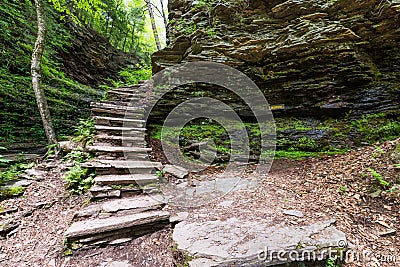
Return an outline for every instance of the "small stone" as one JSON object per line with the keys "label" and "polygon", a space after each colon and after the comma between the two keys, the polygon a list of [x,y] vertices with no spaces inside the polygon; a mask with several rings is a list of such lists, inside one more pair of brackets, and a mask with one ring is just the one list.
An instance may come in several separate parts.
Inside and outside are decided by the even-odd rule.
{"label": "small stone", "polygon": [[23,187],[27,187],[32,184],[32,181],[28,180],[20,180],[16,181],[13,181],[7,182],[5,186],[1,188],[4,189],[20,186]]}
{"label": "small stone", "polygon": [[387,236],[396,235],[397,233],[398,232],[394,229],[390,229],[390,230],[382,232],[379,233],[379,236],[383,237]]}
{"label": "small stone", "polygon": [[303,213],[301,211],[293,210],[285,210],[284,209],[283,214],[291,216],[294,216],[300,218],[304,217]]}
{"label": "small stone", "polygon": [[56,260],[55,259],[51,259],[48,263],[47,265],[53,267],[57,266],[56,265]]}
{"label": "small stone", "polygon": [[163,169],[163,172],[172,174],[174,176],[180,179],[184,179],[183,178],[188,175],[188,171],[184,168],[179,166],[173,165],[165,165]]}
{"label": "small stone", "polygon": [[390,206],[384,205],[384,208],[387,210],[391,211],[392,209],[392,207]]}
{"label": "small stone", "polygon": [[229,200],[225,201],[224,201],[218,204],[218,206],[225,207],[231,207],[234,202],[235,201]]}
{"label": "small stone", "polygon": [[186,220],[188,218],[189,214],[188,212],[180,212],[175,215],[176,216],[171,216],[170,218],[170,222],[172,223],[176,223]]}
{"label": "small stone", "polygon": [[117,245],[122,244],[128,242],[132,240],[132,238],[120,238],[122,239],[117,239],[110,242],[109,244],[112,245]]}
{"label": "small stone", "polygon": [[382,190],[378,190],[372,193],[366,195],[373,198],[375,198],[379,197],[382,192]]}
{"label": "small stone", "polygon": [[25,174],[34,179],[38,179],[42,178],[42,172],[40,172],[34,169],[28,169],[24,171],[25,173]]}
{"label": "small stone", "polygon": [[115,261],[107,263],[104,265],[99,265],[102,267],[131,267],[133,266],[128,263],[129,262],[123,261],[124,262],[120,261]]}

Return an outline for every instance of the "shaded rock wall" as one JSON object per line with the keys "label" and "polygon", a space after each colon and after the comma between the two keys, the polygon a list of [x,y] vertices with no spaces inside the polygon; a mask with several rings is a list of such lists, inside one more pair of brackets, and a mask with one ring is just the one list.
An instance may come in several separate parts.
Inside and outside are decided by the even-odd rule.
{"label": "shaded rock wall", "polygon": [[133,65],[140,62],[139,61],[138,57],[133,54],[128,54],[116,49],[109,43],[107,39],[100,35],[95,31],[91,29],[78,27],[75,25],[68,25],[72,32],[73,41],[70,47],[66,50],[59,51],[59,56],[63,66],[63,70],[71,77],[75,80],[86,85],[96,86],[101,84],[105,84],[109,83],[108,79],[119,79],[118,72],[129,65]]}
{"label": "shaded rock wall", "polygon": [[[154,54],[152,58],[153,71],[157,72],[169,66],[180,63],[195,61],[211,61],[223,63],[234,67],[244,72],[258,85],[271,105],[284,105],[285,109],[276,111],[274,115],[318,116],[340,116],[346,114],[357,116],[361,114],[382,112],[398,114],[400,103],[399,85],[400,57],[399,45],[400,37],[400,1],[365,0],[361,1],[349,0],[256,0],[210,1],[171,0],[169,6],[168,47]],[[160,108],[167,107],[169,102],[176,103],[185,98],[183,88],[179,94],[172,94]],[[214,93],[223,99],[227,99],[226,93],[216,89]],[[245,114],[246,106],[238,105],[237,110]]]}

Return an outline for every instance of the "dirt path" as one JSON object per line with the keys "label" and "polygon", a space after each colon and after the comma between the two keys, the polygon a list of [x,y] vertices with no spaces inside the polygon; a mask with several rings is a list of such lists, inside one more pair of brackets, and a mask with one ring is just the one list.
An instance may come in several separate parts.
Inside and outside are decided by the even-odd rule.
{"label": "dirt path", "polygon": [[[394,168],[388,157],[388,153],[400,140],[383,144],[379,148],[367,147],[339,156],[299,161],[277,161],[269,175],[255,174],[261,182],[255,191],[240,191],[228,194],[211,205],[189,210],[189,221],[198,222],[208,220],[224,220],[233,216],[272,224],[283,223],[288,225],[305,224],[327,219],[336,219],[336,227],[346,233],[351,254],[359,258],[343,266],[400,266],[399,209],[400,194],[398,190],[393,193],[382,192],[379,197],[371,197],[368,192],[375,192],[378,188],[368,168],[373,168],[390,182],[400,181],[399,170]],[[0,205],[6,208],[19,207],[19,212],[5,216],[20,216],[34,207],[33,213],[22,218],[18,230],[6,239],[0,240],[0,266],[117,266],[115,262],[125,264],[120,266],[176,266],[178,262],[183,263],[184,259],[174,260],[175,249],[171,249],[171,228],[141,237],[121,246],[111,246],[80,251],[71,256],[63,256],[62,247],[63,235],[74,213],[85,200],[85,196],[78,197],[69,195],[64,188],[61,176],[66,167],[57,163],[46,163],[39,168],[43,173],[43,180],[35,181],[26,191],[23,197],[2,201]],[[283,209],[294,209],[302,212],[305,217],[299,218],[282,214]],[[396,234],[382,235],[390,230],[396,230]],[[183,211],[173,207],[168,207],[171,212]],[[39,203],[53,203],[39,208]]]}

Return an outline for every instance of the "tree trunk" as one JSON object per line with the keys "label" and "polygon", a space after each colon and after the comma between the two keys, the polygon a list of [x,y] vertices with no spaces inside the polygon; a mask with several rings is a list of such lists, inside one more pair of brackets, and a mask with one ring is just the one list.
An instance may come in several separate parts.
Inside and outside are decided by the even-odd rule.
{"label": "tree trunk", "polygon": [[164,6],[163,0],[160,0],[161,8],[161,15],[162,15],[165,27],[166,30],[167,28],[168,20],[166,14]]}
{"label": "tree trunk", "polygon": [[131,40],[129,52],[131,53],[132,52],[135,38],[135,25],[133,25],[132,28],[131,36]]}
{"label": "tree trunk", "polygon": [[161,46],[157,30],[156,26],[155,19],[152,7],[150,0],[145,0],[150,17],[153,31],[154,36],[157,47],[157,50],[161,50]]}
{"label": "tree trunk", "polygon": [[38,26],[38,32],[37,37],[33,51],[32,56],[31,69],[32,83],[38,107],[41,117],[46,136],[50,145],[56,145],[55,149],[58,154],[59,149],[54,129],[51,120],[50,113],[48,107],[46,98],[42,87],[41,68],[41,61],[43,53],[46,33],[46,27],[44,17],[44,9],[43,0],[35,0],[35,5],[37,14]]}

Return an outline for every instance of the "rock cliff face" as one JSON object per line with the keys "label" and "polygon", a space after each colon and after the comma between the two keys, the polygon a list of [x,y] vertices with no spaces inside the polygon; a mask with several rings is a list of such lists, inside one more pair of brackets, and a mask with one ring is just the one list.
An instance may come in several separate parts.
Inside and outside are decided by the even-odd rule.
{"label": "rock cliff face", "polygon": [[[349,114],[356,116],[367,113],[398,113],[400,106],[400,50],[400,0],[251,0],[213,1],[171,0],[169,6],[168,47],[154,54],[152,60],[154,73],[174,64],[196,61],[211,61],[223,63],[234,67],[244,72],[258,85],[271,105],[284,105],[284,109],[275,111],[276,116],[288,115],[322,117]],[[215,90],[216,95],[224,91]],[[237,109],[246,109],[244,105]],[[175,102],[178,95],[174,94]]]}
{"label": "rock cliff face", "polygon": [[136,63],[140,63],[138,57],[132,54],[124,53],[116,49],[109,43],[107,39],[100,35],[96,31],[86,28],[82,28],[75,26],[70,26],[73,37],[73,42],[69,48],[65,51],[59,51],[59,56],[63,65],[63,70],[71,77],[75,80],[86,85],[96,86],[100,84],[105,84],[109,83],[108,79],[118,79],[118,72],[128,65],[133,65]]}

